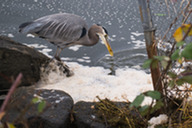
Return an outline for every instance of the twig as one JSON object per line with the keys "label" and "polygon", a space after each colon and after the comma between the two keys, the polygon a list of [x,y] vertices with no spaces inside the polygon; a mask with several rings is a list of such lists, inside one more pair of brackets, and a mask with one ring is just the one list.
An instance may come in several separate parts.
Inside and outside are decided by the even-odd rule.
{"label": "twig", "polygon": [[[184,11],[185,10],[190,6],[190,2],[181,10],[180,14],[179,12],[177,16],[170,25],[168,29],[166,31],[163,37],[164,38],[162,38],[160,43],[161,43],[165,40],[166,36],[171,29],[172,27],[177,21],[181,15]],[[185,19],[184,21],[186,21],[188,18],[191,12],[189,12],[189,14]],[[167,2],[166,0],[164,1]]]}
{"label": "twig", "polygon": [[165,1],[167,8],[167,10],[170,18],[170,13],[169,6],[167,0],[165,0]]}
{"label": "twig", "polygon": [[[158,82],[162,82],[161,81],[159,81],[164,79],[167,72],[168,72],[170,65],[171,67],[172,62],[171,59],[168,63],[168,64],[166,68],[162,73],[161,76]],[[182,40],[183,42],[185,40],[189,33],[192,29],[192,25],[191,25],[188,30],[183,37]],[[175,49],[176,41],[175,41],[172,47],[171,51],[169,55],[170,58],[172,54],[174,49]],[[163,95],[167,97],[167,94],[166,87],[164,87],[164,89],[165,95]],[[167,105],[167,103],[165,104]],[[169,106],[165,106],[167,107]],[[165,99],[166,99],[166,98],[165,97]],[[167,102],[167,101],[166,100],[166,102]],[[165,108],[165,110],[166,110],[166,109]]]}
{"label": "twig", "polygon": [[103,118],[104,116],[105,124],[106,128],[108,128],[109,127],[106,117],[104,113],[102,113]]}
{"label": "twig", "polygon": [[177,16],[177,11],[175,6],[172,0],[171,1],[171,3],[173,7],[175,13]]}
{"label": "twig", "polygon": [[8,103],[11,96],[15,90],[16,88],[19,84],[21,80],[23,75],[22,74],[21,72],[17,77],[15,81],[12,85],[4,101],[2,107],[1,105],[0,113],[4,112],[5,108]]}
{"label": "twig", "polygon": [[[185,6],[185,10],[184,14],[187,13],[188,10],[191,4],[192,0],[191,0],[189,1],[188,2],[188,3],[186,7]],[[187,16],[184,15],[184,18],[183,23],[185,23],[189,16],[192,11],[192,10],[189,10],[189,12]]]}
{"label": "twig", "polygon": [[192,29],[192,23],[190,23],[191,25],[186,33],[183,38],[182,41],[184,41]]}
{"label": "twig", "polygon": [[[150,115],[152,107],[153,107],[154,99],[153,99],[149,107],[147,114],[146,120],[149,120]],[[146,128],[148,124],[146,122]]]}

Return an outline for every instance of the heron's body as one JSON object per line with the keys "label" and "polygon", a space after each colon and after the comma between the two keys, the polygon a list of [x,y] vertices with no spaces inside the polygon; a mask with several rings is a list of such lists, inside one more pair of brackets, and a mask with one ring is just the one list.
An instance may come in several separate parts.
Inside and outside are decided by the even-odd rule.
{"label": "heron's body", "polygon": [[[61,14],[56,14],[45,16],[33,21],[24,23],[19,26],[20,30],[21,33],[28,34],[28,33],[39,36],[40,37],[45,39],[54,44],[60,49],[59,53],[58,54],[57,52],[55,57],[59,57],[60,52],[63,48],[68,47],[72,45],[81,45],[90,46],[95,44],[99,41],[99,37],[102,36],[106,36],[107,34],[106,30],[101,26],[99,25],[92,25],[89,31],[86,22],[79,16],[73,14],[65,13],[59,13]],[[106,45],[111,55],[112,55],[112,51],[110,47],[111,46],[107,46],[108,44],[107,39],[106,41],[107,45]],[[106,37],[102,37],[103,39]]]}

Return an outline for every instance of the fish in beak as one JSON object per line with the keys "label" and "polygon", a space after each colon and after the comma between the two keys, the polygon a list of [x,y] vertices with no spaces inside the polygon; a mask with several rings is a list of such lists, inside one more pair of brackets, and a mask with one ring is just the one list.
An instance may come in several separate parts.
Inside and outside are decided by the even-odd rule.
{"label": "fish in beak", "polygon": [[101,33],[97,33],[102,41],[104,43],[108,50],[111,56],[113,56],[113,52],[110,45],[108,41],[108,36],[105,32],[105,34]]}

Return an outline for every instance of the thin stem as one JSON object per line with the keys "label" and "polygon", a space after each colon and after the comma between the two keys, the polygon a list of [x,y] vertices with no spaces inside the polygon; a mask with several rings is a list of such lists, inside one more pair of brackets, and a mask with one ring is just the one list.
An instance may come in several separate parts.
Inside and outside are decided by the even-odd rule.
{"label": "thin stem", "polygon": [[4,112],[5,108],[8,103],[11,96],[15,90],[18,85],[19,85],[21,80],[23,76],[21,72],[17,77],[15,81],[12,85],[4,101],[2,107],[1,105],[0,113]]}

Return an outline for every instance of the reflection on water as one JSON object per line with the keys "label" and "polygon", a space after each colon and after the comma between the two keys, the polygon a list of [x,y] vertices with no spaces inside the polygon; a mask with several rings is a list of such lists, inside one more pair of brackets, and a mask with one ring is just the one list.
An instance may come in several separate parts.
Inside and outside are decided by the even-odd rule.
{"label": "reflection on water", "polygon": [[[111,73],[109,73],[115,75],[115,70],[119,68],[125,68],[127,67],[139,70],[143,70],[142,67],[144,60],[148,59],[147,58],[146,51],[143,47],[143,49],[139,48],[141,49],[132,49],[120,51],[115,53],[114,57],[108,56],[102,57],[102,58],[98,60],[97,64],[100,65],[104,65],[102,66],[106,67],[111,70]],[[148,72],[148,70],[145,71]]]}

